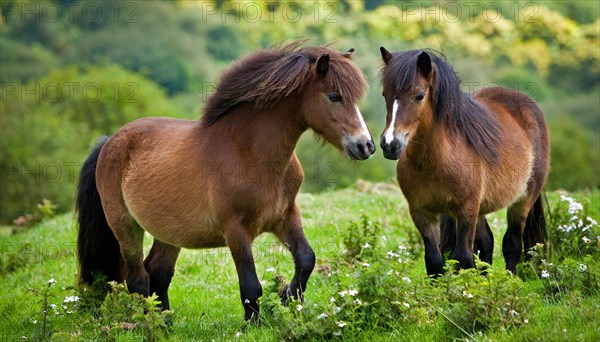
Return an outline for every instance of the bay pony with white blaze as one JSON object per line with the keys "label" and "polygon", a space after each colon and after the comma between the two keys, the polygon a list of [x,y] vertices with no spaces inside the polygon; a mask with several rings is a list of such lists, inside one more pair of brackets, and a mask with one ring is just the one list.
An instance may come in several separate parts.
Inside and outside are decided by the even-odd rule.
{"label": "bay pony with white blaze", "polygon": [[502,247],[507,269],[514,272],[523,251],[547,240],[541,194],[549,169],[549,136],[541,110],[532,99],[521,93],[502,87],[486,88],[472,94],[461,93],[459,81],[451,66],[433,52],[416,50],[391,53],[381,46],[380,50],[384,64],[382,71],[383,94],[387,108],[386,127],[380,138],[385,158],[397,160],[397,180],[408,202],[411,216],[424,241],[427,274],[440,274],[443,270],[442,252],[447,247],[453,249],[452,258],[458,260],[461,268],[474,267],[474,253],[478,248],[481,260],[491,263],[493,248],[493,237],[484,215],[507,207],[508,228],[504,236]]}
{"label": "bay pony with white blaze", "polygon": [[[375,150],[371,135],[357,106],[366,89],[365,77],[350,59],[352,50],[344,54],[325,47],[302,47],[300,41],[284,47],[260,50],[237,61],[222,74],[215,93],[209,98],[200,121],[190,121],[156,117],[139,119],[124,126],[110,138],[102,140],[84,163],[79,185],[77,204],[79,227],[78,246],[81,282],[92,284],[95,274],[106,274],[107,280],[126,281],[129,290],[146,296],[156,292],[164,310],[169,308],[168,289],[180,248],[208,248],[228,246],[236,266],[245,319],[257,318],[262,289],[255,270],[251,244],[260,233],[271,232],[290,249],[295,265],[295,274],[281,299],[301,297],[315,263],[315,256],[303,233],[300,212],[295,200],[303,179],[303,171],[293,150],[302,133],[310,129],[351,158],[359,160],[367,159]],[[142,244],[145,230],[155,238],[148,256],[144,259]]]}

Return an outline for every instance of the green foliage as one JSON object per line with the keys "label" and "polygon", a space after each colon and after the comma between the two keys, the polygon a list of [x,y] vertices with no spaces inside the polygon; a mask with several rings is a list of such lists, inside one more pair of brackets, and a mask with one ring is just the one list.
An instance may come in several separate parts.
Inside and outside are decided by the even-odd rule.
{"label": "green foliage", "polygon": [[531,261],[529,265],[521,265],[519,275],[531,279],[541,279],[543,283],[543,294],[549,297],[554,297],[571,295],[582,296],[590,296],[600,293],[600,263],[598,259],[600,255],[600,228],[594,218],[598,214],[590,208],[590,200],[586,198],[579,199],[562,193],[559,199],[555,201],[552,210],[549,214],[550,222],[548,230],[548,243],[547,248],[539,244],[530,251]]}
{"label": "green foliage", "polygon": [[109,339],[115,339],[121,333],[128,330],[139,331],[143,334],[145,340],[149,341],[164,340],[168,335],[168,327],[165,322],[173,312],[167,310],[161,312],[158,297],[154,294],[148,297],[144,297],[138,294],[128,292],[124,285],[112,282],[110,285],[112,289],[104,301],[100,309],[99,323],[102,325],[102,330]]}
{"label": "green foliage", "polygon": [[364,250],[368,251],[370,246],[374,246],[377,245],[381,229],[379,224],[373,222],[364,214],[362,214],[360,222],[351,222],[349,227],[345,232],[343,236],[343,242],[346,249],[345,254],[350,261],[355,259],[360,260],[361,252]]}
{"label": "green foliage", "polygon": [[[88,148],[99,135],[113,132],[129,119],[149,115],[178,115],[172,103],[185,104],[187,118],[198,117],[193,111],[202,105],[198,98],[206,99],[216,82],[218,72],[238,57],[262,47],[304,37],[310,38],[309,45],[337,42],[333,47],[341,50],[356,47],[355,62],[363,69],[371,85],[367,96],[360,106],[376,140],[384,125],[385,107],[380,96],[378,69],[381,63],[378,48],[382,44],[392,50],[432,47],[443,52],[464,80],[478,83],[477,89],[490,84],[502,84],[525,92],[538,101],[550,123],[553,141],[552,172],[547,187],[573,189],[597,187],[600,162],[596,152],[600,146],[598,95],[600,64],[600,36],[597,2],[591,1],[533,3],[525,0],[506,2],[487,0],[475,3],[464,1],[330,1],[326,2],[212,1],[125,1],[121,2],[71,1],[2,1],[1,55],[0,82],[3,91],[2,112],[2,186],[10,184],[1,201],[0,218],[5,222],[32,209],[45,196],[58,204],[61,212],[71,208],[73,182],[53,181],[56,170],[52,162],[59,163],[63,175],[77,170],[85,154],[74,145]],[[394,163],[384,160],[380,153],[367,162],[352,162],[330,147],[321,148],[311,139],[303,139],[296,150],[308,174],[302,191],[317,192],[351,186],[357,178],[386,182],[394,177]],[[80,98],[36,101],[28,94],[24,102],[7,99],[12,86],[29,89],[42,82],[79,80],[83,69],[88,76],[85,82],[99,82],[103,93],[98,102]],[[126,98],[134,92],[138,86],[140,94],[148,88],[154,94],[137,105],[129,103],[124,107],[105,97],[116,92]],[[62,15],[54,20],[52,8],[60,8]],[[63,94],[70,85],[58,84]],[[260,9],[261,16],[253,17],[256,8]],[[95,68],[103,71],[96,73],[86,72]],[[164,90],[154,93],[157,84]],[[15,146],[7,149],[5,141]],[[526,87],[533,82],[535,89]]]}
{"label": "green foliage", "polygon": [[354,235],[352,239],[344,238],[346,251],[352,251],[361,246],[355,259],[337,259],[334,274],[327,281],[329,290],[327,303],[309,305],[299,302],[292,302],[286,307],[280,305],[274,286],[268,287],[265,301],[269,309],[265,315],[268,326],[283,327],[277,331],[279,338],[286,340],[297,340],[339,337],[343,339],[361,338],[364,331],[379,331],[402,330],[404,326],[439,324],[443,326],[448,337],[458,338],[465,336],[473,338],[473,334],[490,330],[506,330],[527,324],[530,318],[529,312],[534,299],[533,295],[521,296],[523,282],[505,270],[497,269],[478,262],[478,269],[454,271],[455,263],[450,262],[445,274],[437,279],[412,275],[416,261],[403,245],[396,251],[385,251],[375,238],[378,234],[376,226],[364,214],[359,222],[351,222],[346,233]]}
{"label": "green foliage", "polygon": [[[7,221],[26,212],[32,213],[36,209],[35,204],[46,198],[57,204],[53,210],[67,211],[72,208],[75,183],[82,162],[97,138],[103,134],[110,134],[126,123],[143,116],[179,116],[178,109],[167,100],[163,90],[147,78],[130,72],[118,65],[108,65],[80,68],[73,66],[54,71],[42,78],[25,84],[12,83],[10,90],[2,93],[0,128],[2,139],[0,143],[0,164],[2,168],[0,207],[0,219]],[[44,213],[49,214],[50,207],[43,207]]]}
{"label": "green foliage", "polygon": [[565,195],[561,195],[560,200],[556,202],[550,214],[551,221],[548,233],[549,243],[549,259],[555,262],[559,262],[567,258],[575,258],[580,259],[587,255],[600,256],[600,252],[599,245],[600,227],[596,221],[592,218],[589,212],[590,201],[586,198],[580,201],[572,197]]}
{"label": "green foliage", "polygon": [[600,173],[600,156],[597,149],[600,144],[595,136],[581,125],[566,117],[560,119],[551,121],[549,125],[551,145],[551,166],[549,176],[547,183],[547,187],[551,189],[562,189],[573,190],[587,187],[592,188],[600,186],[600,180],[598,176]]}
{"label": "green foliage", "polygon": [[[304,301],[283,306],[278,295],[282,277],[273,282],[274,274],[279,273],[290,279],[295,269],[289,254],[271,234],[260,235],[253,243],[258,278],[264,284],[264,295],[261,302],[261,325],[244,323],[235,266],[227,249],[182,250],[169,291],[174,314],[163,318],[156,309],[156,301],[129,294],[121,284],[99,296],[77,285],[76,234],[72,214],[60,215],[14,234],[5,234],[4,228],[0,228],[0,262],[19,262],[10,272],[0,273],[0,280],[10,291],[0,291],[0,319],[5,324],[0,333],[1,340],[37,340],[43,337],[43,310],[47,307],[46,336],[53,341],[142,340],[149,338],[149,326],[157,340],[243,340],[258,341],[339,339],[384,341],[475,340],[513,341],[528,340],[533,336],[554,336],[560,339],[590,341],[598,340],[597,322],[600,294],[598,287],[599,268],[597,255],[578,256],[574,254],[556,261],[541,253],[521,267],[529,272],[516,278],[503,270],[500,238],[495,239],[494,266],[476,270],[459,271],[450,263],[446,274],[434,280],[426,276],[418,233],[410,219],[406,202],[395,185],[361,182],[352,188],[315,194],[300,194],[297,201],[301,207],[305,232],[317,256],[317,265],[308,283]],[[374,238],[364,227],[365,220],[378,227],[377,242],[362,249],[355,259],[347,260],[343,236],[351,229],[357,237],[353,239],[356,245],[365,247]],[[596,191],[568,194],[582,204],[584,197],[589,198],[589,205],[577,213],[600,220],[600,193]],[[487,215],[494,236],[499,237],[506,229],[505,212]],[[562,207],[562,212],[568,212],[569,203],[560,200],[560,192],[551,192],[548,196],[551,208]],[[174,323],[166,330],[161,320],[167,325],[171,317]],[[152,241],[146,238],[145,251],[150,248]],[[48,279],[55,279],[56,283],[49,286]]]}

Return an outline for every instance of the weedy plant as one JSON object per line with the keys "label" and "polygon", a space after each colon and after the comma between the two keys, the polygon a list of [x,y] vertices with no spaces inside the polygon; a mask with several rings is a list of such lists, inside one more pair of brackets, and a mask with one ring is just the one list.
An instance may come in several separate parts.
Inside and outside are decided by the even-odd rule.
{"label": "weedy plant", "polygon": [[549,258],[556,262],[569,258],[581,259],[586,255],[592,255],[599,256],[600,232],[598,224],[589,214],[589,200],[585,198],[579,202],[575,198],[564,195],[561,195],[560,200],[551,212],[551,221],[550,228],[548,232],[549,238]]}
{"label": "weedy plant", "polygon": [[[52,277],[48,282],[43,285],[41,290],[33,289],[29,289],[37,299],[37,303],[42,311],[30,322],[35,325],[33,336],[33,340],[43,341],[56,339],[57,335],[55,333],[54,325],[61,325],[66,320],[70,319],[79,308],[79,298],[77,295],[71,296],[67,296],[60,302],[54,285],[58,282]],[[62,290],[70,291],[71,287]]]}
{"label": "weedy plant", "polygon": [[548,230],[549,241],[546,254],[542,245],[537,245],[528,252],[532,257],[529,264],[524,264],[519,271],[518,274],[525,279],[537,278],[542,280],[544,285],[544,294],[549,297],[564,295],[576,291],[585,295],[591,295],[600,292],[600,233],[598,224],[589,214],[589,200],[585,198],[579,201],[573,197],[561,195],[559,200],[551,212],[550,226]]}
{"label": "weedy plant", "polygon": [[281,305],[277,293],[278,283],[266,288],[263,304],[266,309],[263,318],[268,324],[276,329],[280,339],[295,340],[329,338],[355,338],[365,331],[378,331],[383,332],[400,331],[407,326],[425,326],[440,324],[456,338],[473,337],[474,333],[491,329],[507,329],[528,323],[529,310],[533,296],[518,296],[523,284],[521,280],[508,272],[478,262],[478,269],[456,271],[456,264],[449,262],[445,275],[435,279],[422,274],[415,274],[417,257],[409,252],[410,247],[403,245],[392,251],[386,251],[378,241],[379,224],[363,216],[359,222],[351,222],[344,236],[344,246],[347,252],[342,256],[332,261],[335,270],[332,275],[323,279],[330,291],[325,301],[314,303],[305,303],[293,301],[286,306]]}
{"label": "weedy plant", "polygon": [[111,289],[100,308],[100,314],[99,321],[102,326],[102,330],[106,337],[113,339],[124,331],[130,330],[140,333],[146,341],[152,341],[165,339],[168,335],[169,330],[167,323],[171,320],[172,311],[166,310],[161,312],[160,303],[157,296],[154,294],[148,297],[135,293],[130,293],[123,284],[110,282]]}

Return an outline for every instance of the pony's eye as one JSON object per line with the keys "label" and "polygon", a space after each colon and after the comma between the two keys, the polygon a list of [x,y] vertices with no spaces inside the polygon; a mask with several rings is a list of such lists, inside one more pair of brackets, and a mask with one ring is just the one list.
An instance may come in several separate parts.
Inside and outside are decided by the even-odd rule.
{"label": "pony's eye", "polygon": [[424,94],[420,94],[416,96],[415,99],[417,101],[422,101],[424,99],[425,95]]}
{"label": "pony's eye", "polygon": [[341,96],[337,93],[331,93],[327,95],[329,96],[328,97],[329,101],[334,102],[341,102],[342,100]]}

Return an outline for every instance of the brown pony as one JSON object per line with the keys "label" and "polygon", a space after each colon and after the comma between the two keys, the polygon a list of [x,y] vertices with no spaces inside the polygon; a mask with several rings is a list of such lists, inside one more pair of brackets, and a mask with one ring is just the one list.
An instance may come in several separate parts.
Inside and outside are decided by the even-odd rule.
{"label": "brown pony", "polygon": [[[546,243],[545,219],[540,195],[547,176],[549,165],[549,138],[542,112],[532,99],[521,93],[502,87],[486,88],[471,95],[461,92],[458,79],[451,66],[434,53],[423,51],[411,51],[391,53],[380,47],[384,65],[382,71],[383,94],[387,108],[387,125],[381,137],[381,147],[386,158],[397,160],[397,180],[408,202],[411,216],[424,239],[427,274],[441,274],[444,264],[441,252],[446,248],[444,242],[455,240],[452,256],[462,268],[474,267],[474,244],[480,251],[481,260],[491,263],[493,247],[493,237],[485,218],[485,214],[507,207],[508,228],[503,240],[503,252],[507,269],[514,272],[523,250],[523,239],[526,251],[536,243]],[[440,216],[445,230],[440,237]]]}
{"label": "brown pony", "polygon": [[[260,50],[236,62],[223,73],[214,95],[207,101],[201,121],[189,121],[166,118],[143,118],[127,124],[111,137],[101,141],[84,163],[79,185],[77,204],[79,225],[78,250],[81,282],[92,284],[96,274],[105,275],[108,280],[126,281],[129,290],[146,296],[156,292],[164,309],[169,309],[168,290],[180,248],[208,248],[228,246],[235,262],[246,320],[259,315],[258,299],[263,293],[256,274],[251,247],[253,241],[260,233],[271,232],[289,248],[295,263],[295,274],[288,288],[281,296],[285,300],[290,296],[301,298],[315,263],[315,256],[303,233],[300,213],[295,200],[303,179],[303,171],[293,150],[302,133],[309,128],[354,160],[367,159],[375,150],[371,135],[357,106],[366,89],[365,77],[349,58],[352,50],[344,55],[325,47],[302,47],[300,42],[283,47]],[[144,230],[154,236],[154,243],[145,261],[142,246]]]}

